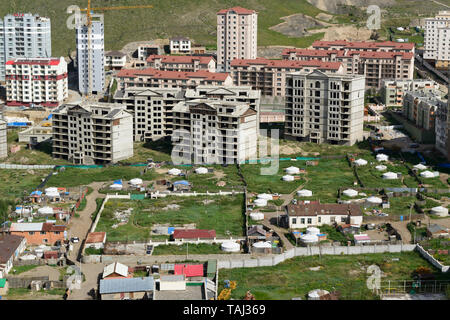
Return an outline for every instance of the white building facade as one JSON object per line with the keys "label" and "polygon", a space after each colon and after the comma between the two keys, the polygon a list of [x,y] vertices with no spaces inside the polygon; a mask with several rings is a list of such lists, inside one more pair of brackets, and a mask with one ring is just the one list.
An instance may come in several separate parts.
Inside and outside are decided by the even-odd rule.
{"label": "white building facade", "polygon": [[221,10],[217,13],[217,68],[219,72],[229,72],[231,68],[231,61],[234,59],[256,59],[257,55],[257,12],[239,7],[233,7],[233,8]]}
{"label": "white building facade", "polygon": [[424,55],[424,59],[434,61],[437,68],[444,68],[448,67],[450,60],[450,11],[440,11],[438,15],[433,18],[426,18],[425,20]]}
{"label": "white building facade", "polygon": [[12,60],[6,62],[6,77],[5,75],[6,85],[7,105],[12,106],[29,106],[32,104],[48,107],[58,107],[68,96],[68,81],[67,64],[64,58],[43,58],[39,59],[19,58]]}
{"label": "white building facade", "polygon": [[5,77],[5,63],[9,60],[20,57],[31,58],[46,58],[51,57],[51,23],[49,17],[41,17],[37,14],[33,15],[30,13],[23,14],[17,13],[13,15],[6,15],[3,20],[0,20],[0,81],[4,81]]}
{"label": "white building facade", "polygon": [[310,72],[300,72],[287,75],[285,136],[300,141],[305,140],[315,143],[327,143],[347,145],[351,145],[363,140],[364,101],[365,79],[363,75],[346,75],[328,74],[317,70]]}

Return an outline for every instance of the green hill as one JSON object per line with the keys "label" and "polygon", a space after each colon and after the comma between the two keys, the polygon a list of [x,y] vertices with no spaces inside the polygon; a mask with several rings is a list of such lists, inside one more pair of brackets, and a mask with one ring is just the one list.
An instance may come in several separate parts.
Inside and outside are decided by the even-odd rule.
{"label": "green hill", "polygon": [[[289,45],[302,47],[309,46],[313,40],[320,39],[322,34],[301,38],[290,38],[274,31],[269,30],[270,27],[282,22],[281,17],[297,13],[303,13],[310,16],[315,16],[322,11],[311,5],[305,0],[164,0],[93,0],[91,7],[130,6],[135,5],[150,4],[155,7],[151,9],[135,9],[104,11],[105,31],[105,50],[121,49],[128,42],[149,40],[159,38],[167,38],[173,36],[187,36],[193,39],[197,43],[205,45],[216,45],[216,12],[221,9],[236,6],[240,6],[259,11],[258,23],[259,27],[258,40],[258,45]],[[69,5],[77,5],[81,8],[87,7],[87,0],[73,0],[69,1],[61,0],[13,0],[4,2],[0,8],[0,18],[9,13],[21,12],[23,13],[30,12],[50,17],[52,24],[52,56],[67,55],[68,50],[75,50],[75,30],[69,30],[65,24],[69,16],[66,10]]]}

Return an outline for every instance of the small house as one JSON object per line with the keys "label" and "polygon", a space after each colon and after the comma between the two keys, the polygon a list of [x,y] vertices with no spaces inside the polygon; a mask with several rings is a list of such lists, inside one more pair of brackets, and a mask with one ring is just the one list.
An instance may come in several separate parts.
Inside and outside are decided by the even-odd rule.
{"label": "small house", "polygon": [[104,267],[103,275],[103,279],[116,279],[127,278],[131,278],[134,276],[133,275],[129,267],[125,265],[118,262],[115,262],[111,264]]}
{"label": "small house", "polygon": [[0,278],[5,277],[9,272],[13,266],[14,262],[23,251],[25,250],[27,241],[25,237],[15,235],[5,234],[0,236]]}
{"label": "small house", "polygon": [[172,185],[173,191],[188,191],[191,189],[191,185],[188,181],[184,180],[179,180],[181,181],[174,181]]}
{"label": "small house", "polygon": [[360,228],[361,227],[357,225],[347,224],[342,224],[337,227],[337,230],[341,232],[341,233],[348,234],[355,234],[359,232]]}
{"label": "small house", "polygon": [[174,274],[177,275],[183,275],[187,277],[203,277],[204,275],[204,268],[203,264],[194,264],[196,265],[190,264],[175,264],[174,269]]}
{"label": "small house", "polygon": [[58,241],[63,242],[66,237],[66,226],[60,225],[56,225],[52,223],[12,223],[9,230],[10,234],[25,237],[27,244],[34,245],[47,244],[52,245],[58,242]]}
{"label": "small house", "polygon": [[100,249],[104,248],[104,247],[106,240],[106,232],[92,232],[88,234],[85,244],[85,248],[89,248]]}
{"label": "small house", "polygon": [[262,225],[254,225],[250,227],[249,228],[247,233],[249,241],[250,240],[254,240],[257,241],[264,240],[264,242],[267,238],[267,233],[264,229]]}
{"label": "small house", "polygon": [[180,274],[182,275],[161,275],[160,278],[160,285],[159,290],[162,291],[171,291],[186,290],[186,278],[184,274]]}
{"label": "small house", "polygon": [[427,227],[427,234],[429,237],[436,238],[444,238],[449,237],[449,230],[442,226],[437,224],[432,224],[428,226]]}
{"label": "small house", "polygon": [[127,278],[105,279],[100,280],[99,291],[102,300],[153,300],[155,288],[154,278],[151,276],[147,277],[137,278]]}

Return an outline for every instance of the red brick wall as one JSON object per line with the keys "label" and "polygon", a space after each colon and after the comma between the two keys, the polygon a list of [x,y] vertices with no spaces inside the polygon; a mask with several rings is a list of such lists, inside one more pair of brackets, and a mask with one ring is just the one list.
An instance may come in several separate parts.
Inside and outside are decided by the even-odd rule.
{"label": "red brick wall", "polygon": [[[24,232],[12,231],[11,234],[25,237],[27,240],[27,244],[34,245],[46,244],[50,244],[53,245],[57,240],[63,241],[64,239],[64,232],[60,232],[59,234],[55,234],[55,232],[45,232],[45,234],[41,234],[38,230],[38,232],[34,232],[34,234],[29,234],[29,232]],[[44,239],[47,239],[47,242],[44,242]]]}

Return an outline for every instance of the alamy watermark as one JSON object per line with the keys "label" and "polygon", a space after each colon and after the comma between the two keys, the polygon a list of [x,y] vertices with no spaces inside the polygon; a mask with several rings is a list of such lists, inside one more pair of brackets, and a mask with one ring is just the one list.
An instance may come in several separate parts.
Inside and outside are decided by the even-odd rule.
{"label": "alamy watermark", "polygon": [[81,289],[81,284],[83,279],[82,274],[80,270],[80,268],[75,265],[72,265],[67,268],[66,273],[70,275],[67,280],[66,282],[66,286],[69,290],[80,289]]}
{"label": "alamy watermark", "polygon": [[381,269],[376,265],[372,265],[367,268],[367,273],[370,274],[370,275],[366,281],[367,288],[373,291],[378,291],[381,287]]}
{"label": "alamy watermark", "polygon": [[[67,8],[66,12],[71,15],[67,18],[66,23],[67,28],[71,30],[74,29],[78,28],[84,25],[86,25],[87,21],[87,17],[86,13],[81,13],[81,10],[79,6],[75,5],[71,5]],[[102,23],[104,22],[104,15],[102,14],[92,14],[91,12],[91,17],[95,18],[99,18]]]}
{"label": "alamy watermark", "polygon": [[366,25],[369,30],[376,30],[380,29],[381,21],[381,10],[379,6],[375,5],[369,5],[367,9],[367,14],[371,14],[370,15],[367,21]]}

